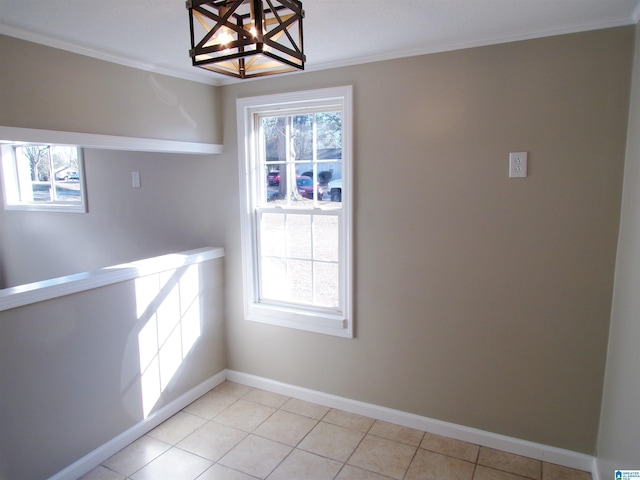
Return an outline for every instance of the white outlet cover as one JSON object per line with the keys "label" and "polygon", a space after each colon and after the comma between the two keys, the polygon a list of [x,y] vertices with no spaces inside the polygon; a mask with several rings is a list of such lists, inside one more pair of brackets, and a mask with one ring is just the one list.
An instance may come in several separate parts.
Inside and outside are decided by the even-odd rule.
{"label": "white outlet cover", "polygon": [[528,157],[527,152],[510,152],[509,159],[509,178],[520,178],[527,177],[527,159]]}

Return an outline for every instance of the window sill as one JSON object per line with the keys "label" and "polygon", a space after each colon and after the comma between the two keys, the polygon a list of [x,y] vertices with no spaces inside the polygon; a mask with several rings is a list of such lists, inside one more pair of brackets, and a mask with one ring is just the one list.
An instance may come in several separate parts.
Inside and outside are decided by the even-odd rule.
{"label": "window sill", "polygon": [[86,207],[84,204],[78,205],[52,204],[53,203],[45,204],[25,204],[5,204],[4,208],[8,211],[22,211],[45,212],[72,213],[86,213]]}
{"label": "window sill", "polygon": [[245,320],[311,332],[347,338],[353,338],[353,334],[350,323],[344,316],[328,314],[320,312],[315,312],[308,310],[297,310],[293,308],[281,307],[263,304],[246,305]]}

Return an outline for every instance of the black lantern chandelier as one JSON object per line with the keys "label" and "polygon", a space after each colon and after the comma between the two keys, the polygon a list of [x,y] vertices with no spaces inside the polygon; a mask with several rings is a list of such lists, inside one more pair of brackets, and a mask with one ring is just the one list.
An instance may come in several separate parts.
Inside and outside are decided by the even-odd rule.
{"label": "black lantern chandelier", "polygon": [[193,65],[219,73],[239,78],[250,78],[293,71],[297,69],[304,70],[305,56],[303,52],[302,21],[304,14],[301,1],[296,0],[187,0],[186,4],[189,14],[191,37],[191,48],[190,53]]}

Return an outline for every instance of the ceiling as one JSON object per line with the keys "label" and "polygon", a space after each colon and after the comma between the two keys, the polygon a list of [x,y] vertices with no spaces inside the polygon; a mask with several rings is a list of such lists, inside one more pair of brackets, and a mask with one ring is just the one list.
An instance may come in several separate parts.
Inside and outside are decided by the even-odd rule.
{"label": "ceiling", "polygon": [[[640,16],[640,0],[302,0],[306,15],[304,21],[304,48],[307,59],[306,70],[314,70],[401,57],[638,23]],[[237,80],[192,66],[188,53],[190,47],[188,15],[184,0],[0,0],[0,33],[134,67],[215,85],[226,84]]]}

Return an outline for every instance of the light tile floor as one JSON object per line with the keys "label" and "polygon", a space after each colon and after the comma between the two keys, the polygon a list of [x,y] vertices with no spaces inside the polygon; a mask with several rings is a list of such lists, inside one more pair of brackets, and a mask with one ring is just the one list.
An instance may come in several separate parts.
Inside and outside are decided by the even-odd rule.
{"label": "light tile floor", "polygon": [[384,422],[226,381],[84,476],[81,480],[329,480],[575,480],[592,480],[588,473]]}

